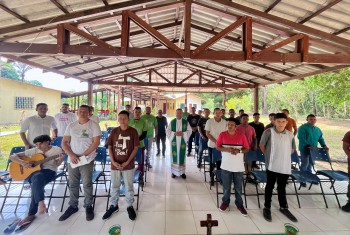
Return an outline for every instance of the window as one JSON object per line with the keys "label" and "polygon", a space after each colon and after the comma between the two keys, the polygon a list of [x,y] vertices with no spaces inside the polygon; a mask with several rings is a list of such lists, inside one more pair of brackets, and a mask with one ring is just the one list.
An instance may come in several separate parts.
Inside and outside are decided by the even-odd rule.
{"label": "window", "polygon": [[15,109],[26,109],[24,110],[34,109],[34,97],[15,97]]}

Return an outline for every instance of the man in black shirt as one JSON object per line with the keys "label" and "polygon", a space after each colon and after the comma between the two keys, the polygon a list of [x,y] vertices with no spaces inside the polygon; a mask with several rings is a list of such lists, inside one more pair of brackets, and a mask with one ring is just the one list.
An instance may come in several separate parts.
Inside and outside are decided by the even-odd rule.
{"label": "man in black shirt", "polygon": [[[253,127],[255,130],[257,141],[258,145],[259,146],[261,137],[265,129],[264,124],[260,122],[259,123],[260,115],[259,113],[254,113],[253,116],[254,121],[249,123],[249,125]],[[259,168],[256,163],[256,161],[253,161],[252,163],[252,167],[259,169]],[[261,151],[259,147],[258,147],[258,154],[261,154]]]}
{"label": "man in black shirt", "polygon": [[[192,142],[194,141],[197,130],[197,126],[198,122],[201,117],[197,114],[196,113],[196,108],[192,106],[191,113],[187,118],[187,120],[192,129],[192,133],[188,141],[188,152],[187,156],[190,156],[191,154],[192,146]],[[195,143],[197,147],[198,147],[198,143]]]}
{"label": "man in black shirt", "polygon": [[166,129],[168,126],[167,118],[162,115],[162,110],[158,110],[158,116],[156,116],[156,117],[158,124],[158,134],[156,140],[157,148],[157,152],[156,156],[159,156],[160,154],[160,140],[162,143],[162,154],[163,158],[165,157],[166,145]]}
{"label": "man in black shirt", "polygon": [[239,115],[235,118],[240,122],[241,125],[241,115],[244,114],[244,110],[242,109],[240,109],[239,111]]}
{"label": "man in black shirt", "polygon": [[200,168],[202,168],[201,167],[203,152],[206,149],[208,149],[208,144],[207,146],[208,139],[206,135],[205,126],[208,119],[209,119],[210,111],[208,108],[205,108],[204,111],[204,117],[200,118],[198,122],[198,131],[200,135],[199,142],[199,151],[197,163],[197,167]]}
{"label": "man in black shirt", "polygon": [[269,116],[270,124],[269,124],[265,126],[265,130],[266,130],[273,127],[274,125],[274,119],[276,114],[274,113],[270,113]]}
{"label": "man in black shirt", "polygon": [[240,125],[240,121],[236,118],[235,117],[235,110],[234,109],[230,109],[229,112],[229,118],[234,119],[234,121],[236,125],[236,126]]}

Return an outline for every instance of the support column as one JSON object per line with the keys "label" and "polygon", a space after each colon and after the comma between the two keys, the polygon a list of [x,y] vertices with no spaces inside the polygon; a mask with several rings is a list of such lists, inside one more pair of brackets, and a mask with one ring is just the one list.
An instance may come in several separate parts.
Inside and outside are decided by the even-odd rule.
{"label": "support column", "polygon": [[157,95],[157,103],[156,108],[157,106],[157,112],[160,108],[160,100],[159,95],[160,97],[160,93],[158,90]]}
{"label": "support column", "polygon": [[116,93],[114,89],[113,96],[113,110],[116,111],[117,111],[116,104]]}
{"label": "support column", "polygon": [[185,93],[185,107],[189,108],[188,107],[188,103],[187,94],[187,90]]}
{"label": "support column", "polygon": [[74,111],[78,110],[76,108],[76,96],[74,96],[73,99],[74,104],[73,106],[74,108],[73,107]]}
{"label": "support column", "polygon": [[98,101],[98,92],[95,92],[95,102],[94,107],[97,107]]}
{"label": "support column", "polygon": [[226,103],[225,105],[226,101],[226,92],[223,93],[222,104],[222,106],[225,110],[226,108]]}
{"label": "support column", "polygon": [[154,94],[150,93],[150,106],[152,110],[153,108],[153,95]]}
{"label": "support column", "polygon": [[124,99],[124,87],[120,88],[122,89],[122,106],[125,106]]}
{"label": "support column", "polygon": [[131,109],[135,108],[134,107],[133,103],[134,95],[134,91],[132,91],[130,97],[131,101],[130,102]]}
{"label": "support column", "polygon": [[253,95],[254,99],[254,112],[258,112],[259,108],[259,89],[260,88],[256,87],[254,89],[254,97]]}
{"label": "support column", "polygon": [[88,88],[87,101],[89,106],[92,106],[93,104],[93,84],[90,82],[88,82]]}
{"label": "support column", "polygon": [[121,95],[121,89],[119,85],[118,90],[118,98],[117,105],[118,105],[116,109],[117,110],[117,114],[121,111],[120,108],[121,103],[120,105]]}
{"label": "support column", "polygon": [[80,96],[77,97],[78,99],[77,105],[79,109],[80,106]]}

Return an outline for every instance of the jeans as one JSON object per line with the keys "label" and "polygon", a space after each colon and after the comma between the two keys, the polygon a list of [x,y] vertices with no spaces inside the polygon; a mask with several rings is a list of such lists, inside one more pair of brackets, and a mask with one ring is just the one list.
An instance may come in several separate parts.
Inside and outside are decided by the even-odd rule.
{"label": "jeans", "polygon": [[198,164],[202,162],[202,158],[204,150],[208,149],[208,145],[207,144],[208,140],[203,140],[200,136],[199,139],[199,149],[198,160]]}
{"label": "jeans", "polygon": [[55,178],[56,172],[49,169],[43,169],[41,170],[33,173],[29,176],[28,180],[31,186],[31,201],[29,209],[28,215],[34,215],[37,213],[38,209],[38,204],[39,202],[44,200],[45,197],[44,192],[45,185],[47,184]]}
{"label": "jeans", "polygon": [[144,139],[145,149],[147,151],[146,155],[146,159],[149,160],[150,155],[152,148],[153,141],[153,137],[147,137]]}
{"label": "jeans", "polygon": [[267,180],[266,186],[265,189],[265,205],[264,203],[265,208],[271,208],[271,204],[272,194],[276,180],[277,182],[278,199],[280,207],[281,208],[288,208],[288,205],[286,195],[286,186],[289,175],[266,170]]}
{"label": "jeans", "polygon": [[[213,162],[213,148],[208,147],[208,153],[210,157],[210,172],[211,182],[214,182],[214,174],[213,172],[215,167],[215,165],[217,170],[221,170],[221,161],[219,161]],[[219,173],[218,178],[219,182],[221,180],[220,175]]]}
{"label": "jeans", "polygon": [[238,207],[243,205],[242,194],[243,174],[243,172],[233,172],[227,171],[222,169],[221,172],[222,176],[223,188],[223,193],[222,202],[226,204],[230,204],[231,189],[231,185],[233,181],[235,191],[235,205]]}
{"label": "jeans", "polygon": [[133,205],[134,199],[134,190],[133,186],[134,176],[134,169],[130,169],[132,170],[121,170],[123,171],[117,170],[111,170],[111,199],[111,205],[115,206],[118,205],[118,202],[120,194],[120,190],[121,182],[122,178],[123,178],[126,189],[126,193],[125,195],[128,208],[129,207]]}
{"label": "jeans", "polygon": [[144,172],[144,163],[145,161],[144,156],[144,152],[145,148],[143,147],[144,148],[139,147],[138,150],[138,151],[135,156],[135,162],[136,160],[138,164],[137,171],[138,169],[141,173],[142,175]]}
{"label": "jeans", "polygon": [[196,138],[195,137],[197,132],[198,134],[198,131],[194,132],[192,131],[190,138],[189,136],[188,145],[188,154],[190,154],[192,150],[192,142],[194,141],[196,146],[198,146],[198,142],[196,142]]}
{"label": "jeans", "polygon": [[94,161],[92,161],[88,164],[84,165],[74,168],[72,168],[69,163],[68,166],[68,174],[70,193],[70,198],[69,205],[73,207],[78,207],[79,197],[80,183],[80,179],[82,179],[84,194],[85,198],[84,199],[84,207],[92,206],[93,202],[93,191],[92,174],[94,165]]}
{"label": "jeans", "polygon": [[308,150],[308,152],[304,152],[300,151],[301,165],[301,167],[300,167],[302,171],[307,171],[311,173],[312,173],[313,160],[309,152]]}
{"label": "jeans", "polygon": [[160,136],[158,135],[156,140],[157,148],[157,153],[160,153],[160,140],[162,144],[162,154],[165,155],[166,147],[166,136],[164,135],[165,136]]}

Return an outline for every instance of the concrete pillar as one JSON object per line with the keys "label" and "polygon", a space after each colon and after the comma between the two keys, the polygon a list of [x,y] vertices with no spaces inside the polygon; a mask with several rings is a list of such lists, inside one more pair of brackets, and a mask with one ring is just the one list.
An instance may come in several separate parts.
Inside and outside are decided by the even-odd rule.
{"label": "concrete pillar", "polygon": [[222,106],[225,110],[226,108],[226,103],[225,105],[226,101],[226,92],[223,93],[222,104]]}
{"label": "concrete pillar", "polygon": [[118,90],[118,97],[117,106],[116,111],[117,109],[117,115],[121,110],[120,111],[121,102],[120,104],[121,98],[121,89],[119,85]]}

